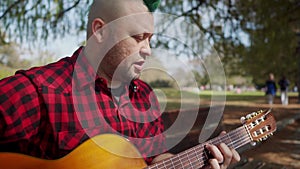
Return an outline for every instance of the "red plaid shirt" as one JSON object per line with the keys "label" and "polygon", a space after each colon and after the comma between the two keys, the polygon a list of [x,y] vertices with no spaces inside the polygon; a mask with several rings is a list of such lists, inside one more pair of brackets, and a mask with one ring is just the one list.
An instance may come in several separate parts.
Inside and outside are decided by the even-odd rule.
{"label": "red plaid shirt", "polygon": [[82,55],[82,48],[79,48],[72,56],[64,58],[57,62],[41,67],[33,68],[27,71],[19,71],[13,76],[4,79],[0,81],[0,151],[16,152],[47,159],[55,159],[64,156],[90,137],[100,134],[107,133],[116,133],[125,136],[133,140],[148,164],[153,158],[146,158],[147,155],[154,155],[164,151],[164,137],[162,133],[164,129],[157,100],[150,87],[140,80],[134,80],[130,85],[126,85],[123,93],[117,102],[108,88],[105,79],[94,76],[92,67],[88,65],[86,59]]}

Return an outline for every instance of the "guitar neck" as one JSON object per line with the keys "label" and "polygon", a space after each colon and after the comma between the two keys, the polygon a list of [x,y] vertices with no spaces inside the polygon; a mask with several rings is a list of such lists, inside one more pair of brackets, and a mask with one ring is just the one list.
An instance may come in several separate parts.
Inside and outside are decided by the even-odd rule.
{"label": "guitar neck", "polygon": [[224,135],[216,137],[204,143],[191,148],[173,156],[173,157],[163,160],[157,163],[147,167],[147,169],[176,168],[200,168],[204,166],[208,161],[210,157],[210,156],[206,149],[205,150],[205,145],[209,144],[213,144],[216,145],[221,143],[225,143],[227,145],[231,148],[236,149],[243,146],[244,145],[251,142],[251,139],[247,130],[247,125],[244,125]]}

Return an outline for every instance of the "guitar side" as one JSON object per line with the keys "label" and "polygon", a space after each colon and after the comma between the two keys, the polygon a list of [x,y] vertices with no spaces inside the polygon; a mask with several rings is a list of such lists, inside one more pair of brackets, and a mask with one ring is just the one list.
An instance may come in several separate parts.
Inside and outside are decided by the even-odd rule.
{"label": "guitar side", "polygon": [[56,160],[46,160],[33,157],[25,155],[14,153],[0,153],[0,160],[1,168],[10,169],[36,169],[40,168],[45,169],[51,169],[55,168],[64,169],[80,169],[84,168],[95,169],[105,168],[116,169],[141,169],[147,167],[145,162],[136,148],[130,142],[123,138],[119,136],[111,134],[104,134],[93,137],[82,144],[66,156]]}

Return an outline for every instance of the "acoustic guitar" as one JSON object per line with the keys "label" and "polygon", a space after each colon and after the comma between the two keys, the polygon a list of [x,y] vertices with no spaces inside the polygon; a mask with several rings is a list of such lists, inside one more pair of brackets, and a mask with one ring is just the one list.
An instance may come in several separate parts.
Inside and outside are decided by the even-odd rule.
{"label": "acoustic guitar", "polygon": [[265,111],[261,110],[250,114],[245,117],[241,118],[243,125],[224,135],[212,139],[204,143],[188,149],[169,158],[149,166],[147,166],[137,149],[126,139],[120,136],[109,134],[104,134],[96,136],[83,143],[67,155],[57,160],[46,160],[20,154],[14,153],[0,153],[0,168],[3,169],[107,169],[143,169],[170,169],[193,168],[200,168],[204,166],[210,158],[205,146],[207,144],[214,144],[225,143],[230,147],[236,149],[247,144],[252,142],[255,143],[264,140],[276,130],[276,122],[274,117],[269,110]]}

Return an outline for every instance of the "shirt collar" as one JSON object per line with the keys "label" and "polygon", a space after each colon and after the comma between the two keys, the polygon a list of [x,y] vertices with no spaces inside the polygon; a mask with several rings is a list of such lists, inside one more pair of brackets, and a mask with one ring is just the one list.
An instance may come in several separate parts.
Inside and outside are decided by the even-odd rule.
{"label": "shirt collar", "polygon": [[72,83],[77,87],[75,88],[81,90],[95,83],[96,79],[98,81],[105,82],[106,84],[106,80],[102,78],[97,75],[95,70],[91,65],[87,59],[84,53],[84,48],[82,45],[80,48],[76,50],[72,56],[73,63],[74,67],[73,76],[73,81]]}
{"label": "shirt collar", "polygon": [[[85,47],[81,46],[73,53],[72,58],[73,63],[74,67],[73,76],[72,80],[73,79],[72,83],[75,84],[77,90],[82,90],[91,85],[94,85],[95,88],[95,83],[105,86],[107,89],[107,80],[103,78],[98,76],[96,72],[87,59],[84,53],[84,48]],[[137,80],[133,80],[128,87],[124,87],[127,89],[129,88],[129,91],[133,92],[137,92],[139,88],[138,82]]]}

